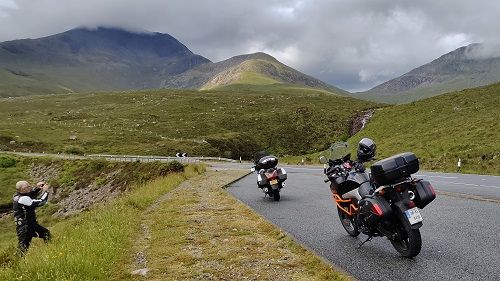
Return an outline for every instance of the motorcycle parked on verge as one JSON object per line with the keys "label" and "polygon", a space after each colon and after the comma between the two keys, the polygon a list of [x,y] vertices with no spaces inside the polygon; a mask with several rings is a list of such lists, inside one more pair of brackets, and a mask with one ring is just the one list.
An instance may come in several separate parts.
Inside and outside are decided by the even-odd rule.
{"label": "motorcycle parked on verge", "polygon": [[422,225],[423,218],[419,211],[435,199],[436,194],[431,184],[427,181],[414,178],[410,176],[419,170],[419,160],[412,152],[401,153],[371,164],[371,174],[366,172],[364,163],[374,159],[376,148],[375,144],[371,139],[363,138],[358,145],[356,161],[350,159],[351,154],[348,144],[344,142],[336,143],[331,146],[329,160],[324,156],[320,156],[320,162],[326,165],[324,172],[328,179],[324,182],[330,182],[330,187],[342,226],[350,236],[357,237],[361,232],[369,237],[360,246],[377,236],[388,238],[395,249],[404,257],[411,258],[419,254],[422,243],[419,229]]}
{"label": "motorcycle parked on verge", "polygon": [[259,153],[255,159],[255,165],[250,171],[257,171],[257,186],[267,195],[268,195],[274,199],[274,201],[279,201],[281,197],[280,194],[281,189],[284,187],[287,177],[287,173],[285,169],[281,168],[277,168],[278,160],[277,156],[270,155],[266,153]]}

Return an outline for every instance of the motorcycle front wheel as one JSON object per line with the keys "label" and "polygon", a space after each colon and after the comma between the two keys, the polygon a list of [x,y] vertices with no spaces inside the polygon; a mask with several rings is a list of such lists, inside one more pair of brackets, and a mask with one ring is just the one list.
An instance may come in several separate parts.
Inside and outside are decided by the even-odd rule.
{"label": "motorcycle front wheel", "polygon": [[337,207],[338,213],[341,223],[343,227],[350,236],[355,237],[359,235],[360,233],[357,225],[354,216],[350,216]]}
{"label": "motorcycle front wheel", "polygon": [[420,253],[422,244],[421,235],[419,229],[412,229],[408,232],[402,227],[397,229],[397,234],[395,239],[391,240],[391,243],[396,250],[403,256],[408,258],[412,258],[416,256]]}

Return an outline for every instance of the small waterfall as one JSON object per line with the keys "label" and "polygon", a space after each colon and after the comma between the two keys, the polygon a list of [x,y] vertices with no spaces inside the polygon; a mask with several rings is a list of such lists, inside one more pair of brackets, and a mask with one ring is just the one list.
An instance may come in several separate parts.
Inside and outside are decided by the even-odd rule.
{"label": "small waterfall", "polygon": [[351,123],[351,127],[349,132],[349,136],[352,136],[364,128],[373,115],[375,111],[374,109],[369,109],[371,110],[364,111],[362,114],[358,115],[353,119]]}

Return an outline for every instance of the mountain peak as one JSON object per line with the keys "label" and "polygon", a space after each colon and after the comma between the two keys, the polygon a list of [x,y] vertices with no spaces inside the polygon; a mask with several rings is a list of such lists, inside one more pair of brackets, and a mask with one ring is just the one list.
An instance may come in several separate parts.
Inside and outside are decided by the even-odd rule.
{"label": "mountain peak", "polygon": [[443,55],[429,63],[425,64],[389,81],[383,83],[363,93],[356,94],[357,97],[363,97],[369,100],[393,103],[407,102],[462,89],[476,87],[498,82],[500,81],[500,48],[497,46],[475,43],[467,46],[460,47],[455,50]]}
{"label": "mountain peak", "polygon": [[148,53],[162,57],[181,55],[190,55],[194,54],[188,48],[173,37],[168,34],[162,33],[153,33],[145,31],[141,32],[137,31],[129,31],[125,29],[116,27],[106,27],[100,26],[95,28],[81,27],[70,30],[47,38],[51,38],[60,39],[70,45],[74,49],[93,48],[119,49],[131,51],[137,53]]}
{"label": "mountain peak", "polygon": [[302,73],[281,63],[274,57],[263,52],[259,52],[237,56],[214,64],[202,56],[193,54],[187,47],[168,34],[135,30],[131,31],[120,27],[99,26],[95,27],[79,27],[65,32],[42,38],[18,40],[0,43],[0,80],[9,81],[15,87],[23,82],[31,84],[21,90],[24,94],[36,85],[46,84],[45,92],[54,93],[73,91],[112,90],[125,90],[167,87],[172,88],[203,88],[222,87],[234,85],[267,85],[271,84],[292,85],[342,93],[343,91]]}
{"label": "mountain peak", "polygon": [[[119,28],[109,27],[98,27],[94,28],[80,27],[61,33],[41,38],[16,40],[0,43],[0,72],[7,71],[0,74],[0,80],[11,81],[14,87],[29,78],[28,83],[35,85],[47,84],[50,92],[86,91],[91,90],[120,90],[154,88],[159,88],[164,78],[181,73],[196,66],[210,62],[208,59],[192,53],[187,47],[168,34],[131,31]],[[15,73],[22,73],[22,76]]]}
{"label": "mountain peak", "polygon": [[241,56],[245,56],[249,59],[259,59],[271,61],[277,61],[277,59],[270,55],[266,53],[262,52],[255,52],[257,53],[253,53],[244,55]]}

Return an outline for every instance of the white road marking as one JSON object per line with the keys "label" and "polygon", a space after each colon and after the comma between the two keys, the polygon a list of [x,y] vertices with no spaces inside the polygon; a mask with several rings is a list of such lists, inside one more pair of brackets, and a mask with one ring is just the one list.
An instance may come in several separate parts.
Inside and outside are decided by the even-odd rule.
{"label": "white road marking", "polygon": [[297,170],[304,170],[319,171],[323,171],[323,168],[301,168],[291,167],[285,166],[286,169]]}
{"label": "white road marking", "polygon": [[435,176],[431,175],[419,174],[415,175],[418,176],[430,177],[441,178],[456,178],[458,177],[444,176]]}
{"label": "white road marking", "polygon": [[472,186],[480,187],[495,188],[500,189],[500,186],[496,186],[482,185],[466,183],[457,183],[455,182],[441,181],[438,180],[434,182],[437,182],[451,184],[459,185]]}

